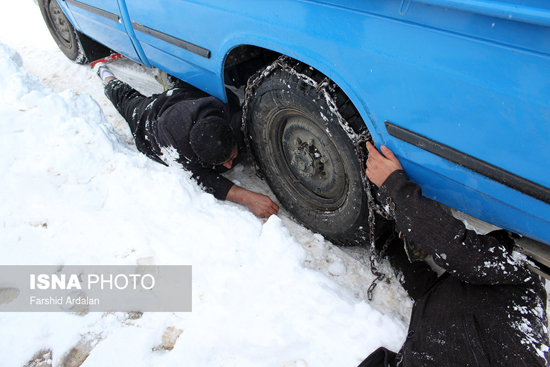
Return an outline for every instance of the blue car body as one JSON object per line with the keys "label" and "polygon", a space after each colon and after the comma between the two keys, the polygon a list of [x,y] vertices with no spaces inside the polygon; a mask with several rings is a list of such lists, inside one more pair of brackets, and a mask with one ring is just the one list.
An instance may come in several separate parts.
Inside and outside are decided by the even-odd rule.
{"label": "blue car body", "polygon": [[386,144],[396,153],[409,177],[422,186],[424,195],[485,221],[550,245],[550,3],[546,0],[281,0],[217,0],[58,0],[76,29],[103,44],[147,66],[160,68],[225,101],[224,72],[228,55],[235,49],[244,45],[255,46],[292,57],[324,73],[342,89],[358,109],[377,145]]}

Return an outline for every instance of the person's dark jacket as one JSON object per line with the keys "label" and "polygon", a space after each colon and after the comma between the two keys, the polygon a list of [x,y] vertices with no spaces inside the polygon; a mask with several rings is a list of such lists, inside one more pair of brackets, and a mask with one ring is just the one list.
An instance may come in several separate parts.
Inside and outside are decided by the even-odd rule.
{"label": "person's dark jacket", "polygon": [[430,289],[415,299],[407,338],[396,360],[402,359],[400,366],[514,366],[546,366],[549,354],[546,309],[546,292],[540,277],[530,271],[526,266],[522,256],[512,251],[513,241],[508,237],[496,235],[479,235],[466,228],[464,224],[447,213],[434,202],[422,196],[420,187],[408,180],[403,171],[396,171],[389,176],[377,193],[378,198],[395,217],[397,228],[409,239],[433,256],[435,262],[446,270]]}
{"label": "person's dark jacket", "polygon": [[192,126],[199,120],[211,116],[219,116],[226,120],[236,134],[239,151],[239,155],[233,164],[237,164],[247,152],[241,128],[242,118],[242,111],[234,94],[228,93],[229,103],[227,104],[204,92],[190,86],[186,88],[175,88],[158,95],[145,110],[140,119],[139,125],[135,135],[136,145],[141,152],[160,162],[166,162],[167,148],[173,147],[177,155],[177,162],[192,173],[192,177],[208,191],[218,199],[225,200],[227,195],[234,183],[219,174],[228,171],[224,166],[213,166],[203,163],[193,151],[189,142],[189,136]]}

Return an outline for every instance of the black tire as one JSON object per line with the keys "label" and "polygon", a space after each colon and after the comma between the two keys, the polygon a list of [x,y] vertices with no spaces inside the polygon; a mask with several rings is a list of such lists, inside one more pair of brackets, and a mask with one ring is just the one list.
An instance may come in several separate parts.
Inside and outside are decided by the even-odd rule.
{"label": "black tire", "polygon": [[[336,115],[331,110],[324,95],[293,73],[278,68],[262,80],[249,103],[247,121],[252,150],[268,183],[283,206],[299,221],[310,229],[323,235],[339,245],[349,245],[364,244],[369,239],[368,210],[368,197],[363,188],[360,164],[355,146],[340,124]],[[352,103],[336,86],[332,85],[332,96],[338,106],[340,113],[356,132],[366,132],[366,127]],[[304,65],[298,63],[292,67],[299,74],[304,73],[318,82],[324,79],[323,75]]]}
{"label": "black tire", "polygon": [[51,34],[58,46],[67,58],[79,64],[84,64],[88,62],[87,58],[85,54],[76,31],[66,16],[56,0],[38,0],[42,15]]}

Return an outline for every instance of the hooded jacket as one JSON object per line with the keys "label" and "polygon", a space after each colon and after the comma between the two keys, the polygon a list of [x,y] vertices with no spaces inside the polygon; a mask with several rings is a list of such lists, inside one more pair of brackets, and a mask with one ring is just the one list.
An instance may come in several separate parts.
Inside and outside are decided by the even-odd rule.
{"label": "hooded jacket", "polygon": [[239,154],[234,164],[239,163],[246,152],[246,147],[241,129],[242,119],[242,111],[234,94],[228,93],[229,103],[224,103],[220,100],[206,93],[195,88],[174,88],[157,96],[145,109],[140,119],[135,136],[137,149],[155,160],[165,164],[175,156],[176,161],[192,173],[192,177],[210,193],[220,200],[225,200],[227,195],[234,183],[219,174],[229,170],[222,166],[213,166],[203,163],[193,151],[190,144],[189,139],[191,129],[198,120],[211,116],[217,116],[226,120],[236,134]]}
{"label": "hooded jacket", "polygon": [[397,227],[409,239],[433,256],[435,262],[446,270],[429,290],[415,299],[407,338],[394,363],[400,366],[438,367],[447,366],[547,366],[549,353],[546,308],[546,292],[541,278],[527,269],[524,256],[513,251],[513,240],[491,235],[479,235],[466,228],[464,224],[447,213],[434,202],[422,196],[421,188],[409,180],[403,171],[396,171],[390,175],[378,191],[377,196],[395,218]]}

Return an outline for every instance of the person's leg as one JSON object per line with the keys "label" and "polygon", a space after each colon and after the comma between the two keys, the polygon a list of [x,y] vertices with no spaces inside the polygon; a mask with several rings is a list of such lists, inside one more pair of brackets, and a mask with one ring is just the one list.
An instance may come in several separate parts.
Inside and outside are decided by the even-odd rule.
{"label": "person's leg", "polygon": [[399,280],[404,288],[412,298],[416,301],[436,282],[438,277],[437,273],[433,271],[427,263],[423,261],[418,261],[410,262],[405,249],[404,241],[396,236],[389,244],[386,251],[386,255]]}
{"label": "person's leg", "polygon": [[154,96],[146,97],[127,84],[117,79],[113,79],[105,85],[105,94],[107,97],[113,104],[117,110],[128,123],[130,127],[131,131],[134,137],[141,117],[147,106],[157,98]]}

